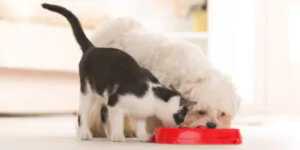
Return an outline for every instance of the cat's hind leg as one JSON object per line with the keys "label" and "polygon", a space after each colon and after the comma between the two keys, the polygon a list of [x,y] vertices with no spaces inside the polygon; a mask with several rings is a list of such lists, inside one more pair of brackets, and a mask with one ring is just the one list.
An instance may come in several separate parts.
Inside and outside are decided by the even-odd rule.
{"label": "cat's hind leg", "polygon": [[90,120],[88,119],[90,118],[89,114],[93,104],[94,104],[93,94],[91,90],[90,85],[88,84],[81,83],[80,102],[79,106],[78,123],[78,137],[82,140],[92,140],[93,136],[89,125]]}

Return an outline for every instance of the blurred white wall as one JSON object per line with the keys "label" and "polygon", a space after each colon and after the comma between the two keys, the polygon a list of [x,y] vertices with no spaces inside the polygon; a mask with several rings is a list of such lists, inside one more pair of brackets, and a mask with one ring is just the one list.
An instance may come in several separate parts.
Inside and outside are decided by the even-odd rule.
{"label": "blurred white wall", "polygon": [[256,73],[254,69],[255,49],[257,43],[255,39],[256,37],[255,31],[257,30],[256,25],[255,6],[253,0],[226,0],[228,1],[220,0],[209,0],[209,6],[211,6],[209,10],[209,56],[211,60],[215,67],[226,73],[232,77],[234,82],[236,83],[238,92],[244,100],[243,104],[244,103],[250,103],[254,102],[254,74]]}
{"label": "blurred white wall", "polygon": [[[25,68],[30,69],[51,70],[68,71],[77,72],[78,68],[78,62],[81,56],[81,52],[73,36],[71,29],[68,27],[50,26],[38,24],[16,23],[12,23],[0,21],[0,40],[2,41],[0,45],[0,67]],[[87,35],[90,32],[86,31]]]}

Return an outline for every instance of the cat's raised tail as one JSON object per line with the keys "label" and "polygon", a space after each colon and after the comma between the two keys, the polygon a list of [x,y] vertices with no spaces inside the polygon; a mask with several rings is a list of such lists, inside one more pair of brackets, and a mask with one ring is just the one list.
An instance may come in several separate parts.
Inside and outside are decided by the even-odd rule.
{"label": "cat's raised tail", "polygon": [[94,46],[87,37],[83,30],[80,22],[78,19],[72,12],[65,8],[60,6],[46,3],[44,3],[43,2],[42,7],[50,11],[55,12],[62,15],[67,19],[71,26],[73,31],[74,37],[75,35],[76,40],[80,46],[80,47],[83,52],[89,49],[94,47]]}

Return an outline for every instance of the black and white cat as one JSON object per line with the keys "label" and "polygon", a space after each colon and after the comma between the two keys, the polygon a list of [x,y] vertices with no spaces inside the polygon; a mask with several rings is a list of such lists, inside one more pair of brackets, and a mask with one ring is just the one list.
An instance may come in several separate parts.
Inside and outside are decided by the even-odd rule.
{"label": "black and white cat", "polygon": [[98,48],[93,45],[86,36],[77,17],[71,12],[65,8],[60,6],[43,3],[42,7],[49,10],[63,15],[69,22],[72,28],[74,35],[82,50],[83,54],[79,64],[80,88],[79,125],[79,137],[83,140],[88,140],[92,139],[92,134],[89,128],[89,121],[88,114],[95,99],[99,99],[103,101],[105,105],[101,108],[102,114],[102,119],[107,136],[112,140],[122,142],[126,140],[123,132],[124,126],[123,121],[125,115],[133,117],[136,123],[136,132],[137,136],[140,141],[148,141],[150,137],[146,130],[146,118],[155,115],[163,122],[164,126],[168,126],[173,127],[182,123],[185,119],[189,106],[196,104],[196,103],[183,98],[179,92],[171,88],[164,87],[151,72],[144,68],[140,67],[132,57],[123,51],[111,48]]}

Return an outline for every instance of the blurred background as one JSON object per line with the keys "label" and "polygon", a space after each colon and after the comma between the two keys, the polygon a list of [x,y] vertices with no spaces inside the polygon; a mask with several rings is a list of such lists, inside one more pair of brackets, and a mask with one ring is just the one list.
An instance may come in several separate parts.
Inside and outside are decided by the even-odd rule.
{"label": "blurred background", "polygon": [[208,57],[217,68],[230,75],[235,83],[238,91],[244,100],[240,112],[240,119],[247,117],[271,115],[296,115],[300,113],[300,77],[300,27],[300,2],[296,0],[207,0],[84,0],[0,0],[0,116],[51,114],[74,114],[78,107],[78,95],[79,91],[77,77],[77,65],[81,54],[72,34],[69,25],[65,19],[59,15],[44,10],[39,6],[43,2],[49,2],[65,6],[76,14],[82,23],[88,36],[96,26],[100,26],[103,21],[122,16],[128,16],[138,19],[151,31],[174,35],[199,45]]}

